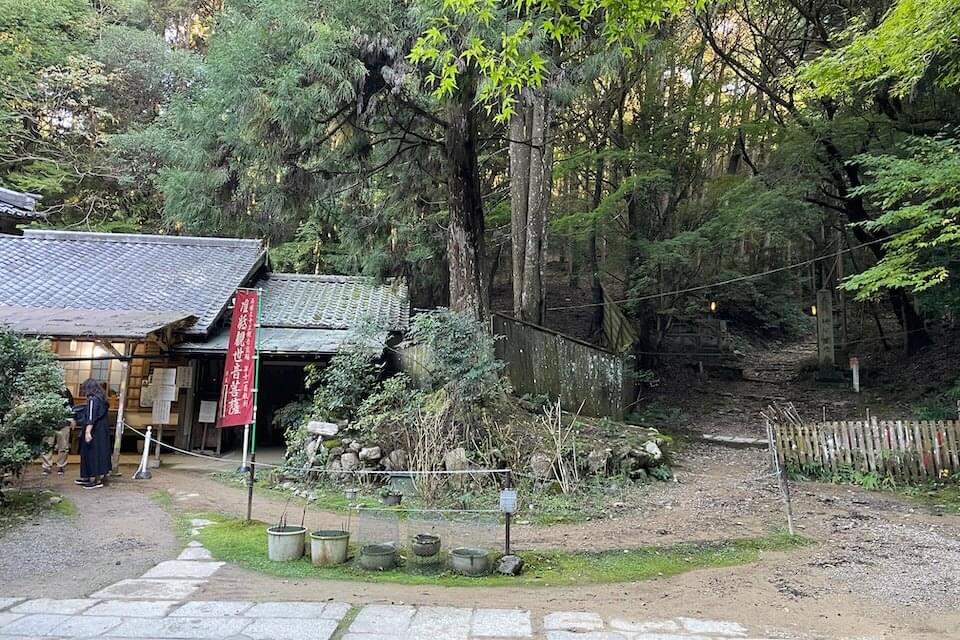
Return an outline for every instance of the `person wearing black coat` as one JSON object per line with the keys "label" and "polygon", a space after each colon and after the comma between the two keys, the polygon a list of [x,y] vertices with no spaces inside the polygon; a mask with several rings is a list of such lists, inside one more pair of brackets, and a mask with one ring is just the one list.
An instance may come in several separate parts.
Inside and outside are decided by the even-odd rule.
{"label": "person wearing black coat", "polygon": [[111,470],[111,461],[108,423],[107,419],[109,404],[103,389],[99,382],[91,378],[82,383],[80,391],[87,398],[87,406],[81,422],[80,453],[80,478],[76,482],[86,489],[102,488],[107,476]]}

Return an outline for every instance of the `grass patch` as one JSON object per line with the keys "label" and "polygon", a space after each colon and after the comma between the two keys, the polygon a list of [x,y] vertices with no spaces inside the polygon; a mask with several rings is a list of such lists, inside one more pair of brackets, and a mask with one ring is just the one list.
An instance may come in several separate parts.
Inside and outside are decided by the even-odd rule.
{"label": "grass patch", "polygon": [[272,562],[267,559],[266,524],[258,522],[252,523],[208,515],[202,516],[216,522],[200,531],[198,538],[217,559],[234,563],[251,570],[283,578],[311,578],[418,585],[465,586],[554,586],[628,582],[678,574],[698,569],[728,567],[755,562],[766,552],[785,551],[811,544],[807,538],[778,533],[758,538],[717,541],[594,553],[571,553],[559,550],[520,553],[526,564],[523,576],[513,577],[494,575],[477,578],[470,578],[444,572],[427,575],[407,566],[388,572],[369,572],[349,564],[335,567],[319,568],[312,566],[308,558],[293,562]]}
{"label": "grass patch", "polygon": [[865,472],[843,465],[836,471],[814,466],[793,467],[788,471],[794,480],[812,480],[835,484],[842,484],[858,486],[864,489],[909,498],[933,510],[943,513],[960,513],[960,477],[946,478],[942,481],[913,484],[899,482],[892,477],[883,475],[877,472]]}
{"label": "grass patch", "polygon": [[16,491],[12,490],[4,493],[0,502],[0,537],[24,522],[44,513],[51,511],[65,517],[71,518],[77,516],[79,512],[75,504],[65,497],[47,490],[35,491]]}
{"label": "grass patch", "polygon": [[172,519],[174,527],[174,534],[181,547],[185,547],[191,539],[191,533],[192,527],[190,523],[190,518],[179,513],[173,508],[171,494],[166,490],[158,490],[153,491],[150,495],[150,499],[163,509]]}
{"label": "grass patch", "polygon": [[[593,477],[584,480],[575,494],[557,493],[532,481],[522,479],[518,485],[520,500],[517,523],[544,525],[578,523],[608,517],[639,503],[646,491],[645,484],[658,481],[652,478],[644,482],[631,480],[621,477]],[[290,504],[289,514],[296,514],[305,506],[308,510],[347,514],[351,507],[341,488],[323,483],[296,485],[298,491],[306,491],[312,496],[312,500],[294,494],[292,490],[266,484],[267,480],[263,478],[255,486],[254,493],[276,501]],[[499,500],[499,488],[487,486],[446,493],[438,497],[435,503],[429,505],[414,496],[404,496],[402,506],[390,509],[404,520],[417,509],[436,508],[467,510],[496,510]],[[227,472],[210,474],[212,479],[228,486],[246,489],[246,475]],[[363,488],[353,506],[382,509],[383,505],[375,494],[377,488]]]}

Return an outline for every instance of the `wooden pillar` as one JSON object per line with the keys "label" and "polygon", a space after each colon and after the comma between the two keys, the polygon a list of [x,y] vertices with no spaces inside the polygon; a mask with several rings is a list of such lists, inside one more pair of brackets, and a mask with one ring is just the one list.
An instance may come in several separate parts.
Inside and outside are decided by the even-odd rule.
{"label": "wooden pillar", "polygon": [[[118,408],[112,457],[111,456],[112,475],[119,476],[120,453],[124,428],[124,422],[128,391],[129,387],[130,369],[130,357],[132,353],[131,342],[125,342],[122,356],[120,360],[121,366],[121,380],[118,395]],[[110,351],[117,355],[116,350],[110,345]]]}
{"label": "wooden pillar", "polygon": [[819,289],[817,293],[817,323],[818,345],[818,365],[821,371],[826,370],[831,370],[835,368],[835,350],[834,327],[832,292],[827,289]]}

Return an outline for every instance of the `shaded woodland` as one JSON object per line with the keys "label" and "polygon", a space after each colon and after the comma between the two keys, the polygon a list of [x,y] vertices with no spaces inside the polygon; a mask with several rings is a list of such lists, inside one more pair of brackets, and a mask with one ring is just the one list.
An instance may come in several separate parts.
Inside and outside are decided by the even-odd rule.
{"label": "shaded woodland", "polygon": [[448,306],[481,320],[497,309],[534,324],[557,325],[612,348],[602,331],[605,296],[619,306],[638,337],[631,349],[655,354],[672,324],[715,314],[746,330],[791,338],[810,329],[809,315],[820,288],[898,324],[910,351],[930,345],[929,322],[951,319],[960,302],[956,285],[960,172],[957,136],[960,1],[735,0],[713,3],[672,0],[382,1],[303,0],[0,0],[0,184],[41,195],[51,224],[63,228],[266,237],[278,269],[406,278],[416,307]]}

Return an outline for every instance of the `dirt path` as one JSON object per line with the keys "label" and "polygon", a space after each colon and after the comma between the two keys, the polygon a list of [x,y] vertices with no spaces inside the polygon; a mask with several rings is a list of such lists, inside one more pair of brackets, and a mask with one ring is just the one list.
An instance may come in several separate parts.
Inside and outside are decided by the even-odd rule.
{"label": "dirt path", "polygon": [[[537,614],[560,609],[597,611],[605,615],[626,615],[641,610],[648,616],[697,615],[732,618],[814,637],[949,638],[960,621],[960,516],[938,516],[907,501],[854,488],[806,483],[796,487],[795,515],[802,533],[819,541],[817,546],[788,554],[767,554],[758,564],[730,569],[708,570],[640,583],[562,588],[512,589],[439,588],[271,578],[233,567],[224,570],[198,597],[220,599],[259,598],[402,602],[416,604],[528,607]],[[608,549],[762,535],[784,525],[781,505],[775,487],[763,475],[764,452],[698,447],[687,452],[678,470],[679,483],[650,483],[648,499],[640,510],[608,520],[550,527],[517,527],[515,537],[518,548]],[[244,491],[195,474],[159,472],[152,486],[169,490],[175,508],[186,512],[213,511],[242,515],[246,505]],[[284,507],[283,501],[257,495],[253,516],[264,521],[277,520]],[[338,527],[344,518],[338,514],[315,514],[319,522]]]}
{"label": "dirt path", "polygon": [[[592,610],[607,616],[642,614],[649,617],[690,615],[734,619],[796,637],[825,638],[911,638],[929,640],[954,637],[960,621],[960,516],[938,516],[902,500],[853,488],[803,483],[796,487],[796,517],[802,532],[818,541],[818,545],[788,554],[770,552],[754,565],[696,572],[637,583],[556,588],[449,588],[274,578],[227,566],[196,595],[197,599],[314,600],[336,599],[356,603],[385,602],[486,607],[528,607],[537,615],[558,610]],[[84,492],[62,483],[66,494],[77,503],[81,516],[71,520],[49,514],[0,540],[0,576],[8,593],[65,597],[84,595],[110,582],[137,575],[155,562],[174,557],[177,548],[170,516],[150,497],[157,489],[168,492],[172,509],[184,513],[211,511],[240,516],[246,508],[245,490],[224,485],[202,474],[164,468],[150,482],[121,481],[102,491]],[[764,452],[698,447],[687,450],[677,471],[678,483],[650,483],[642,508],[608,520],[550,527],[518,526],[514,537],[519,548],[609,549],[766,534],[783,524],[776,488],[763,478]],[[285,502],[257,494],[253,516],[264,521],[277,520]],[[344,518],[339,514],[317,514],[312,517],[337,527]]]}
{"label": "dirt path", "polygon": [[731,370],[711,370],[706,380],[700,380],[691,368],[674,367],[663,373],[663,384],[652,392],[647,399],[682,411],[684,418],[676,426],[692,435],[711,434],[767,437],[760,412],[773,402],[795,404],[801,415],[812,420],[821,419],[825,411],[828,420],[863,418],[868,410],[874,415],[910,416],[911,404],[898,393],[890,393],[890,387],[864,379],[862,393],[854,393],[847,383],[828,385],[815,383],[811,366],[816,361],[816,344],[808,342],[798,343],[776,343],[763,348],[751,349],[741,357],[742,375]]}
{"label": "dirt path", "polygon": [[72,482],[72,475],[45,478],[31,472],[25,484],[26,489],[48,488],[67,497],[77,507],[78,515],[67,516],[52,512],[40,514],[5,534],[0,540],[0,584],[7,595],[66,598],[84,596],[118,580],[139,575],[158,562],[172,558],[178,548],[171,517],[143,490],[128,490],[129,480],[121,480],[107,488],[86,492]]}

